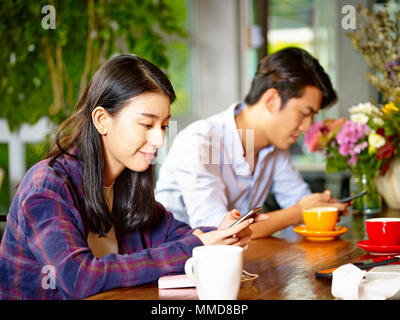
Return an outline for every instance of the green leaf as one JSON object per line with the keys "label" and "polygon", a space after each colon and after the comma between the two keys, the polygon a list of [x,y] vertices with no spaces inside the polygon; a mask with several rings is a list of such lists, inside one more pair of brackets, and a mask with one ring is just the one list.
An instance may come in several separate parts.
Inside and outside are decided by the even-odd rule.
{"label": "green leaf", "polygon": [[330,173],[340,171],[346,171],[348,168],[347,159],[341,156],[328,156],[326,162],[326,171]]}

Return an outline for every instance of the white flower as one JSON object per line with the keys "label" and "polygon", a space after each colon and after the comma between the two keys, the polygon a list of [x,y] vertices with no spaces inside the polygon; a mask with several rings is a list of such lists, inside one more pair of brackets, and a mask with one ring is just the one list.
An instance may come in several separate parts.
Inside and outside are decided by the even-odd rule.
{"label": "white flower", "polygon": [[350,118],[351,120],[351,121],[362,124],[366,124],[368,122],[368,118],[369,119],[367,115],[361,113],[357,113],[355,114],[351,114]]}
{"label": "white flower", "polygon": [[370,135],[369,133],[368,141],[370,150],[375,150],[383,146],[386,142],[384,137],[378,134],[375,131],[371,131]]}
{"label": "white flower", "polygon": [[373,120],[373,122],[379,126],[383,126],[384,124],[384,122],[382,118],[378,117],[374,117]]}
{"label": "white flower", "polygon": [[362,113],[366,115],[377,115],[381,114],[381,113],[380,109],[371,103],[369,102],[365,102],[367,103],[361,103],[357,105],[350,108],[349,111],[352,114]]}

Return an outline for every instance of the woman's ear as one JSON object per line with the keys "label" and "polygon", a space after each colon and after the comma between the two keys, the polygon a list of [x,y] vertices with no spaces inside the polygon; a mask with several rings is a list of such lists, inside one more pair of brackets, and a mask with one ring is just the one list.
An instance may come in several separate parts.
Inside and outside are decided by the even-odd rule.
{"label": "woman's ear", "polygon": [[92,118],[93,123],[99,133],[104,136],[108,133],[111,127],[112,123],[112,119],[109,113],[101,106],[97,106],[92,112],[91,116]]}
{"label": "woman's ear", "polygon": [[279,112],[281,105],[281,98],[278,91],[274,88],[271,88],[264,92],[264,94],[260,97],[262,103],[267,109],[270,113]]}

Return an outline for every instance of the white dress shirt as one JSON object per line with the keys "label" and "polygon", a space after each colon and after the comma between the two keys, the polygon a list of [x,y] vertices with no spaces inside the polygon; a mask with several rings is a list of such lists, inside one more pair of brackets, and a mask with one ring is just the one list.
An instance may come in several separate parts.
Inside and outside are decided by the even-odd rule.
{"label": "white dress shirt", "polygon": [[[286,208],[294,204],[303,197],[311,193],[309,188],[291,162],[289,151],[275,149],[272,145],[259,150],[257,166],[253,167],[253,159],[244,157],[244,150],[234,117],[245,107],[245,103],[233,104],[226,110],[203,120],[196,121],[178,133],[166,158],[161,166],[155,192],[156,200],[163,204],[178,219],[189,223],[192,227],[205,226],[218,226],[224,215],[229,211],[236,208],[243,214],[252,208],[262,206],[270,192],[274,194],[278,203],[282,208]],[[246,150],[253,147],[252,141],[253,133],[251,129],[243,133],[247,139]],[[252,151],[245,154],[252,155]]]}

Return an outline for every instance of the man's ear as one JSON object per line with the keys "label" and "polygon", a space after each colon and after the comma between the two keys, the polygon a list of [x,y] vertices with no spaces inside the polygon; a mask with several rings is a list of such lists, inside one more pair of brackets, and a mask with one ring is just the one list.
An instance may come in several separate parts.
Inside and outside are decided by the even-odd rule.
{"label": "man's ear", "polygon": [[260,97],[263,106],[265,106],[270,113],[279,112],[281,105],[281,98],[279,92],[275,88],[271,88],[264,92],[264,94]]}
{"label": "man's ear", "polygon": [[111,127],[112,123],[112,118],[108,112],[101,106],[97,106],[92,112],[91,116],[92,118],[93,123],[97,130],[100,134],[106,136],[109,131]]}

